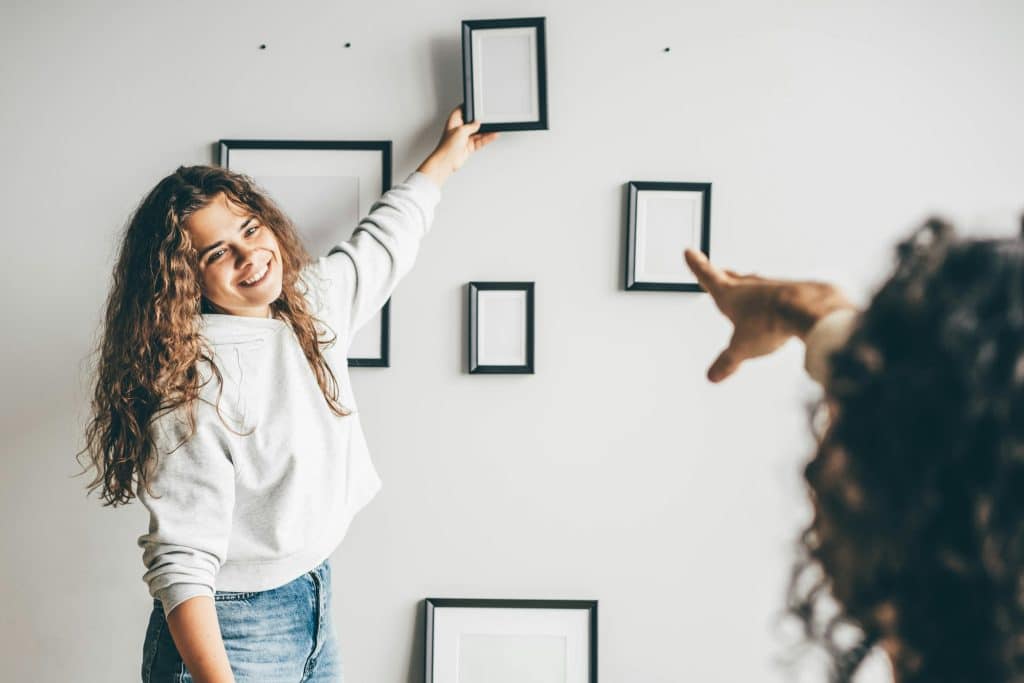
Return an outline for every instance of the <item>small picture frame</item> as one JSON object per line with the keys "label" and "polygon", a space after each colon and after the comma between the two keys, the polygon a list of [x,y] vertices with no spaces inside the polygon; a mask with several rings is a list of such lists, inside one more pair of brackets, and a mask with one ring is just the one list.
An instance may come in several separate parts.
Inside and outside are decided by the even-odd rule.
{"label": "small picture frame", "polygon": [[462,21],[462,38],[464,95],[464,118],[466,122],[481,121],[481,132],[543,130],[548,128],[545,31],[545,17]]}
{"label": "small picture frame", "polygon": [[628,211],[626,236],[625,287],[629,290],[703,292],[683,258],[685,248],[698,249],[710,257],[711,184],[686,182],[650,182],[630,181],[628,185]]}
{"label": "small picture frame", "polygon": [[534,374],[534,282],[470,282],[468,286],[469,308],[469,356],[468,365],[470,374]]}
{"label": "small picture frame", "polygon": [[[331,248],[351,237],[360,220],[368,214],[373,203],[392,186],[392,141],[338,141],[220,140],[220,166],[250,176],[262,187],[293,222],[308,252],[315,258],[327,255]],[[390,343],[390,300],[377,315],[353,336],[348,352],[348,366],[353,367],[388,367]]]}
{"label": "small picture frame", "polygon": [[428,598],[426,605],[425,683],[598,683],[597,600],[497,600]]}

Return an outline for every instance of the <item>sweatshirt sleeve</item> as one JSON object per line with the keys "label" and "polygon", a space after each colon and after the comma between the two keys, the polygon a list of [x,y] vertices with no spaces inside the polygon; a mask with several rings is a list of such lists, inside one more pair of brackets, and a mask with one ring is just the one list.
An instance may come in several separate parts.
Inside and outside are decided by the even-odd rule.
{"label": "sweatshirt sleeve", "polygon": [[[234,468],[224,444],[210,426],[199,422],[196,432],[189,440],[187,423],[178,411],[161,417],[152,426],[158,459],[150,480],[153,496],[141,489],[137,496],[150,513],[149,532],[138,539],[147,571],[144,576],[152,596],[159,599],[167,615],[179,604],[195,596],[214,596],[216,576],[227,555],[234,501]],[[206,407],[198,404],[197,411]]]}
{"label": "sweatshirt sleeve", "polygon": [[830,356],[848,341],[855,327],[859,312],[852,309],[841,309],[828,314],[815,323],[805,338],[805,367],[809,375],[822,386],[826,386],[830,375]]}
{"label": "sweatshirt sleeve", "polygon": [[432,223],[435,208],[440,199],[440,189],[428,176],[417,172],[382,196],[360,222],[349,241],[338,243],[318,264],[321,272],[328,280],[326,293],[327,304],[335,319],[352,335],[381,309],[393,292],[398,282],[411,268],[418,252],[420,242]]}

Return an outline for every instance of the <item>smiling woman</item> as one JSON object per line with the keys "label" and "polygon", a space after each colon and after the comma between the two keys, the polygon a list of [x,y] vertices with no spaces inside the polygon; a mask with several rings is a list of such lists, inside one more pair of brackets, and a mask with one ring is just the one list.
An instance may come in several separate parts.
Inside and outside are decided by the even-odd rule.
{"label": "smiling woman", "polygon": [[339,226],[328,253],[314,259],[306,252],[290,220],[247,176],[208,166],[182,167],[158,183],[141,204],[126,229],[109,297],[86,452],[97,473],[91,484],[111,506],[138,498],[150,513],[149,532],[139,537],[150,593],[155,599],[143,648],[143,683],[181,682],[227,683],[233,680],[339,682],[339,654],[331,619],[329,558],[357,513],[374,497],[381,483],[369,456],[347,372],[347,348],[356,332],[374,318],[412,265],[429,228],[444,180],[495,135],[478,135],[479,124],[465,125],[458,108],[447,120],[439,145],[411,176],[380,197],[347,240],[349,226]]}
{"label": "smiling woman", "polygon": [[186,225],[197,253],[197,261],[204,297],[210,308],[217,312],[253,317],[270,317],[270,304],[280,297],[282,286],[280,248],[274,232],[263,225],[260,219],[245,208],[229,200],[226,195],[220,194],[190,217]]}

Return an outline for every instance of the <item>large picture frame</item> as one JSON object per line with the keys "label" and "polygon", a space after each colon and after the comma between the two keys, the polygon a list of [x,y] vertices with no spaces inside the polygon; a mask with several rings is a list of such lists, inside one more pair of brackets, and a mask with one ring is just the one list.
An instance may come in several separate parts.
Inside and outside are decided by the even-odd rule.
{"label": "large picture frame", "polygon": [[426,603],[425,683],[594,683],[598,682],[598,602],[594,600],[532,600],[427,598]]}
{"label": "large picture frame", "polygon": [[545,17],[510,19],[470,20],[462,22],[462,40],[464,107],[465,122],[482,121],[480,132],[541,130],[548,129],[546,40],[545,35]]}
{"label": "large picture frame", "polygon": [[698,249],[710,257],[711,183],[630,181],[627,186],[628,196],[625,259],[625,289],[630,290],[699,292],[703,290],[684,262],[683,251],[687,248]]}
{"label": "large picture frame", "polygon": [[[292,220],[308,251],[314,258],[327,255],[331,247],[350,238],[361,219],[367,215],[373,203],[392,186],[392,141],[355,141],[321,140],[316,141],[223,139],[219,141],[219,162],[222,167],[251,176]],[[347,364],[351,367],[389,367],[390,363],[390,299],[377,315],[350,339]]]}
{"label": "large picture frame", "polygon": [[470,374],[534,374],[534,293],[535,287],[533,282],[470,282],[468,286],[469,335],[468,344],[468,366]]}

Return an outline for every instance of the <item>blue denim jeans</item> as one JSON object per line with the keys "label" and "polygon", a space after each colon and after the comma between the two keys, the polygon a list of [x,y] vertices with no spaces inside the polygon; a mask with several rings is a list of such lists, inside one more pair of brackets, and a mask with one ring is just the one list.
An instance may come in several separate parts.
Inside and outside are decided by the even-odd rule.
{"label": "blue denim jeans", "polygon": [[[221,633],[235,680],[239,683],[340,683],[342,679],[341,661],[331,611],[330,564],[326,561],[311,571],[281,587],[261,592],[216,592],[214,598]],[[143,649],[142,683],[190,683],[193,679],[186,669],[172,639],[161,604],[155,600],[148,626]]]}

